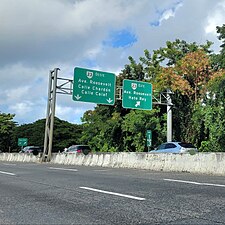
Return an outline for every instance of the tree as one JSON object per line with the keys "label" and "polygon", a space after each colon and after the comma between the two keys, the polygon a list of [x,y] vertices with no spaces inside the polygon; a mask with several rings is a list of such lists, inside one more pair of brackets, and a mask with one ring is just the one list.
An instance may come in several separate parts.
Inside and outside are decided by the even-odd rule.
{"label": "tree", "polygon": [[133,110],[128,114],[124,117],[124,119],[122,123],[123,141],[124,145],[124,151],[131,151],[142,152],[146,150],[146,133],[147,129],[152,131],[153,146],[156,147],[160,142],[165,141],[166,137],[165,117],[159,117],[158,115],[160,110],[158,109],[153,109],[155,110],[147,111],[137,110]]}
{"label": "tree", "polygon": [[[194,141],[198,147],[201,146],[201,141],[208,137],[204,131],[205,122],[201,122],[199,126],[195,128],[192,123],[202,116],[200,108],[202,101],[208,92],[207,85],[212,79],[222,76],[219,71],[216,72],[211,66],[210,56],[211,52],[210,47],[212,43],[208,41],[203,45],[198,45],[194,42],[189,44],[189,43],[177,39],[173,42],[167,41],[166,47],[153,51],[152,56],[147,49],[144,52],[144,57],[140,57],[140,62],[136,62],[130,55],[129,59],[130,63],[126,65],[117,78],[117,85],[121,86],[124,79],[152,82],[153,86],[153,90],[163,92],[170,88],[173,92],[172,101],[174,105],[173,110],[173,127],[175,128],[173,134],[173,139],[179,141]],[[154,111],[145,113],[145,112],[122,108],[121,101],[117,100],[115,106],[104,106],[98,105],[93,111],[89,111],[83,116],[84,128],[81,139],[87,142],[97,151],[143,151],[145,147],[145,135],[146,129],[153,129],[153,137],[155,129],[157,134],[155,137],[155,145],[166,139],[165,128],[166,106],[157,106],[157,113]],[[157,121],[157,126],[150,125],[146,127],[149,122]]]}
{"label": "tree", "polygon": [[224,61],[225,55],[225,25],[224,23],[221,27],[219,26],[216,27],[217,32],[218,36],[218,39],[222,41],[222,44],[220,45],[221,49],[219,54],[212,54],[211,58],[212,60],[212,68],[215,70],[225,69],[225,59]]}
{"label": "tree", "polygon": [[212,42],[208,41],[203,45],[197,45],[196,42],[190,43],[190,44],[183,40],[176,39],[174,42],[168,41],[166,43],[166,47],[160,48],[159,50],[155,50],[154,53],[153,58],[158,58],[158,61],[161,63],[166,61],[166,65],[168,66],[172,66],[174,65],[185,56],[189,53],[194,52],[201,49],[202,50],[206,53],[211,53],[210,46],[211,48]]}
{"label": "tree", "polygon": [[16,126],[16,122],[13,121],[13,119],[15,115],[13,114],[0,113],[0,150],[5,151],[10,151],[10,149],[12,144],[11,140],[12,132],[13,128]]}
{"label": "tree", "polygon": [[114,107],[108,106],[98,105],[94,110],[90,110],[85,113],[82,119],[83,125],[84,127],[81,140],[89,144],[94,151],[123,151],[122,143],[121,124],[122,118],[120,113],[116,112]]}
{"label": "tree", "polygon": [[[80,144],[80,139],[83,128],[83,126],[81,125],[72,124],[66,121],[60,120],[60,119],[56,117],[54,121],[53,143],[53,152],[56,152],[61,151],[66,147],[68,147],[73,144]],[[18,138],[28,138],[28,145],[35,145],[43,147],[44,143],[45,127],[45,119],[41,119],[29,124],[25,124],[15,127],[13,131],[13,136],[12,141],[13,139],[14,148],[18,148],[17,143]]]}

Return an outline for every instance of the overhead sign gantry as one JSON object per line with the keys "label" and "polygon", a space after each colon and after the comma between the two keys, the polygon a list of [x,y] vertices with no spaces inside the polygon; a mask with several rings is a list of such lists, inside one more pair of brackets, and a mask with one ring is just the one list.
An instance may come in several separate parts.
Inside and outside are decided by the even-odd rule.
{"label": "overhead sign gantry", "polygon": [[[159,98],[152,95],[152,87],[151,83],[132,80],[123,80],[123,87],[116,87],[116,78],[115,74],[106,72],[76,67],[74,70],[74,80],[63,78],[59,78],[58,75],[59,68],[50,71],[49,78],[48,99],[46,120],[45,131],[44,150],[42,158],[43,161],[50,161],[52,152],[52,148],[53,132],[55,112],[56,100],[56,93],[71,95],[74,101],[86,102],[90,102],[98,104],[113,105],[115,104],[115,99],[122,100],[122,104],[124,108],[140,109],[145,110],[152,110],[152,104],[160,104],[167,105],[167,141],[172,141],[172,110],[171,112],[172,103],[170,95],[171,93],[167,91],[166,95],[159,93]],[[116,90],[120,91],[116,99]],[[151,101],[153,97],[154,102]]]}

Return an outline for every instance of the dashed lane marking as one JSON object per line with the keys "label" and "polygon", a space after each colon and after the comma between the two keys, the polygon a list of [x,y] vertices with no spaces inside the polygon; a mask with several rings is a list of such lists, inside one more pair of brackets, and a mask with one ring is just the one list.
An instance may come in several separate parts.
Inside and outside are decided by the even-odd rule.
{"label": "dashed lane marking", "polygon": [[206,183],[195,182],[191,181],[180,180],[168,179],[162,179],[166,181],[175,182],[184,183],[197,185],[208,186],[223,187],[225,187],[225,185],[221,184]]}
{"label": "dashed lane marking", "polygon": [[70,171],[77,172],[75,171],[79,171],[77,169],[63,168],[49,167],[49,169],[56,170]]}
{"label": "dashed lane marking", "polygon": [[0,171],[0,174],[4,174],[8,175],[15,176],[16,174],[8,172],[2,171]]}
{"label": "dashed lane marking", "polygon": [[123,197],[137,200],[142,201],[146,200],[145,199],[145,198],[138,197],[124,194],[113,192],[106,191],[93,188],[87,187],[80,187],[80,189],[83,189],[96,192],[107,194],[112,195]]}

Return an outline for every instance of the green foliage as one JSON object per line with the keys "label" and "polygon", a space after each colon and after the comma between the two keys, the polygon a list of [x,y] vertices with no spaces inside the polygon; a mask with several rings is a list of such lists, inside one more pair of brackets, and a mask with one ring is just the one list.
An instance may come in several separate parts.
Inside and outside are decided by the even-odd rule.
{"label": "green foliage", "polygon": [[218,35],[219,33],[218,38],[220,40],[222,40],[222,45],[220,47],[222,48],[222,52],[225,48],[225,25],[224,23],[221,27],[219,26],[216,27],[217,31]]}
{"label": "green foliage", "polygon": [[[117,85],[121,87],[123,79],[146,81],[152,82],[154,90],[158,90],[162,91],[168,88],[173,89],[172,101],[174,105],[173,109],[173,139],[179,141],[190,141],[200,147],[202,142],[206,137],[205,128],[206,124],[199,119],[202,118],[201,109],[197,105],[206,92],[206,84],[210,78],[208,67],[210,63],[209,56],[212,43],[208,41],[203,45],[198,45],[194,42],[190,44],[182,40],[177,39],[173,42],[167,41],[166,47],[153,51],[152,56],[147,49],[144,52],[144,57],[140,57],[140,62],[136,62],[131,55],[129,58],[130,64],[126,66],[119,75],[117,81]],[[123,109],[120,101],[116,101],[115,107],[101,106],[97,106],[95,110],[86,112],[83,118],[84,128],[82,139],[87,142],[97,151],[146,151],[146,139],[145,134],[147,129],[153,130],[153,145],[154,147],[166,140],[166,106],[161,106],[156,109],[149,112],[136,110]],[[163,64],[169,66],[164,68]]]}
{"label": "green foliage", "polygon": [[205,152],[224,152],[225,150],[225,134],[224,130],[225,122],[225,111],[223,107],[213,107],[209,105],[207,106],[201,106],[199,105],[196,109],[192,118],[193,129],[194,133],[192,135],[193,143],[200,145],[199,150]]}
{"label": "green foliage", "polygon": [[[56,152],[61,151],[66,147],[68,147],[73,144],[80,144],[80,139],[82,131],[82,125],[75,125],[65,121],[55,118],[54,128],[53,143],[53,152]],[[28,138],[28,145],[35,145],[43,147],[44,143],[45,127],[45,119],[42,119],[30,124],[25,124],[14,128],[12,139],[13,141],[13,148],[18,149],[19,151],[17,144],[18,138]]]}
{"label": "green foliage", "polygon": [[83,126],[82,125],[72,124],[66,121],[61,120],[57,118],[55,118],[54,130],[53,145],[53,151],[58,152],[58,151],[62,151],[65,147],[68,147],[72,145],[79,144],[87,144],[85,143],[81,143],[80,140],[82,134],[83,128]]}
{"label": "green foliage", "polygon": [[146,132],[147,130],[151,130],[153,131],[152,136],[153,142],[153,146],[157,146],[161,141],[165,140],[166,135],[165,134],[165,126],[161,125],[161,122],[166,122],[158,116],[159,112],[159,110],[154,109],[156,110],[148,111],[132,110],[131,112],[124,117],[124,119],[122,123],[123,139],[124,147],[124,151],[133,151],[142,152],[146,150]]}
{"label": "green foliage", "polygon": [[13,114],[0,113],[0,150],[3,151],[9,151],[11,146],[11,137],[13,128],[17,125],[16,124],[13,120],[13,119],[15,115]]}
{"label": "green foliage", "polygon": [[105,106],[99,105],[92,111],[90,110],[86,112],[85,113],[82,119],[84,128],[83,131],[81,141],[89,144],[94,151],[117,151],[121,150],[121,122],[122,120],[119,113],[115,112],[115,111],[114,107],[110,106]]}
{"label": "green foliage", "polygon": [[220,53],[218,54],[212,54],[211,59],[212,57],[212,68],[215,70],[225,69],[225,59],[224,61],[225,55],[225,25],[224,23],[221,27],[219,26],[216,27],[218,35],[218,39],[222,41]]}
{"label": "green foliage", "polygon": [[190,44],[183,40],[176,39],[174,42],[168,41],[166,43],[166,47],[162,48],[158,49],[160,50],[155,50],[154,53],[160,62],[166,61],[166,65],[168,66],[172,66],[174,65],[186,55],[186,54],[197,51],[197,50],[201,49],[207,53],[210,53],[211,51],[209,48],[211,47],[212,43],[213,42],[207,41],[208,42],[204,45],[197,45],[196,42],[190,43]]}

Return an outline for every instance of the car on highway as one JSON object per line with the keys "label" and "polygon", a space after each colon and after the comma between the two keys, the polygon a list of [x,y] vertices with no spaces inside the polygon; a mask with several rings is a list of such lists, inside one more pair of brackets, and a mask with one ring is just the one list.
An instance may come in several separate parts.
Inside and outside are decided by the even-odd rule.
{"label": "car on highway", "polygon": [[27,146],[23,148],[20,152],[21,153],[33,153],[34,155],[38,155],[38,154],[43,152],[43,149],[41,147],[37,146]]}
{"label": "car on highway", "polygon": [[199,151],[197,149],[193,144],[189,143],[181,142],[167,142],[165,143],[164,143],[159,146],[154,150],[150,151],[152,153],[188,153],[193,154]]}
{"label": "car on highway", "polygon": [[63,152],[64,153],[68,154],[77,153],[83,153],[85,155],[89,154],[91,151],[90,147],[87,145],[73,145],[68,148],[65,148]]}

